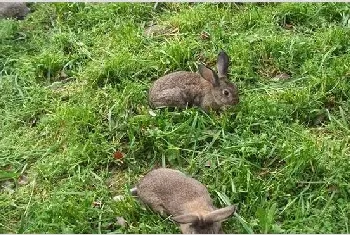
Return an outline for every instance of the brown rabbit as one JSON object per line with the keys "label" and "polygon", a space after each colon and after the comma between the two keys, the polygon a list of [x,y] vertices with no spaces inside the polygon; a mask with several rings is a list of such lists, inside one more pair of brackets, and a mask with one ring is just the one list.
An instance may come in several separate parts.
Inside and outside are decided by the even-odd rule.
{"label": "brown rabbit", "polygon": [[180,171],[167,168],[160,168],[151,171],[145,175],[131,192],[133,195],[137,195],[141,201],[150,206],[154,211],[158,212],[162,215],[173,215],[172,219],[180,224],[181,231],[185,234],[192,234],[223,233],[221,226],[221,222],[229,217],[233,213],[236,211],[235,206],[230,206],[220,209],[216,209],[213,205],[212,200],[205,186],[198,181],[192,178],[187,176]]}
{"label": "brown rabbit", "polygon": [[201,107],[204,111],[213,110],[219,110],[237,104],[239,101],[238,90],[236,86],[228,80],[228,76],[229,56],[222,50],[217,57],[217,65],[218,73],[201,64],[198,66],[199,74],[193,72],[181,71],[171,73],[160,78],[154,82],[149,92],[149,102],[151,106],[155,108],[166,107],[177,107],[182,108],[194,106]]}
{"label": "brown rabbit", "polygon": [[30,8],[28,8],[26,3],[24,2],[0,2],[0,18],[15,18],[19,20],[23,20],[28,13],[30,12]]}

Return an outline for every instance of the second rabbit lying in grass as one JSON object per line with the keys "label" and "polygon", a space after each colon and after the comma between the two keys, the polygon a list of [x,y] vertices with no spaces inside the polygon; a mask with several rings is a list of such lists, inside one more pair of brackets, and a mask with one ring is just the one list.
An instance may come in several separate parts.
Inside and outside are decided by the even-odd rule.
{"label": "second rabbit lying in grass", "polygon": [[192,178],[187,176],[180,171],[167,168],[160,168],[151,171],[142,178],[135,188],[131,189],[131,193],[138,196],[140,200],[151,207],[155,211],[163,215],[171,215],[173,220],[179,223],[182,233],[187,234],[208,234],[223,233],[221,226],[221,222],[231,216],[236,210],[235,206],[229,206],[224,208],[218,209],[214,207],[208,191],[205,186],[198,181]]}

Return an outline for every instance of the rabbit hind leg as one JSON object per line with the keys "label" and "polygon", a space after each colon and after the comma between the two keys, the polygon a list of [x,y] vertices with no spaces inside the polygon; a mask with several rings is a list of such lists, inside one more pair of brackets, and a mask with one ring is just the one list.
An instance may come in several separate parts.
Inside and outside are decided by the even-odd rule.
{"label": "rabbit hind leg", "polygon": [[160,200],[156,197],[152,197],[152,198],[147,200],[146,203],[151,207],[153,211],[158,212],[161,216],[165,216],[167,213],[167,212],[164,206],[163,205],[162,201]]}

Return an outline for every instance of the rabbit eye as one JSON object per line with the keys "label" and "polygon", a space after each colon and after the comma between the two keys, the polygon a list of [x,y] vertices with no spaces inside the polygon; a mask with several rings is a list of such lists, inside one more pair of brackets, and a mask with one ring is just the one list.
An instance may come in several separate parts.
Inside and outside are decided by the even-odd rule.
{"label": "rabbit eye", "polygon": [[223,93],[225,96],[229,96],[230,92],[226,89],[225,90],[224,88]]}

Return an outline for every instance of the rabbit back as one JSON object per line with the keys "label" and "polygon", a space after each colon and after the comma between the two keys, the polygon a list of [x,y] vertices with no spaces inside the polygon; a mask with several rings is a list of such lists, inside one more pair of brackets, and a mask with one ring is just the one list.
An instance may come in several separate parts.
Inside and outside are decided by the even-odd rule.
{"label": "rabbit back", "polygon": [[192,72],[182,71],[178,71],[164,76],[155,81],[150,89],[149,94],[149,102],[151,106],[155,108],[162,107],[178,107],[183,108],[193,106],[200,106],[203,95],[203,88],[205,91],[205,87],[209,85],[199,74]]}
{"label": "rabbit back", "polygon": [[181,172],[176,170],[165,168],[161,168],[150,171],[137,185],[137,194],[140,199],[154,210],[162,214],[174,215],[174,216],[182,214],[191,210],[191,207],[195,207],[199,210],[201,206],[205,210],[213,210],[212,200],[205,186],[193,178],[187,176]]}
{"label": "rabbit back", "polygon": [[25,2],[0,2],[0,18],[16,18],[22,20],[30,11]]}

